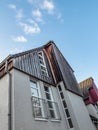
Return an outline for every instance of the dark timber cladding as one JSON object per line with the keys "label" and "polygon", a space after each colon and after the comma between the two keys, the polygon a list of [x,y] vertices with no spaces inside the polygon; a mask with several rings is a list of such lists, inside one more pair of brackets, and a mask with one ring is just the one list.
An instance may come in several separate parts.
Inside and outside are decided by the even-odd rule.
{"label": "dark timber cladding", "polygon": [[14,67],[24,72],[26,72],[26,73],[31,75],[44,81],[51,84],[55,84],[54,83],[51,72],[48,61],[47,60],[46,56],[44,56],[45,58],[45,60],[48,72],[48,76],[46,76],[42,74],[41,75],[41,70],[39,61],[38,56],[38,51],[42,51],[44,49],[39,49],[37,50],[36,48],[36,51],[31,51],[28,53],[24,54],[20,56],[16,56],[14,60]]}
{"label": "dark timber cladding", "polygon": [[51,51],[51,55],[50,53],[51,57],[51,62],[55,75],[56,81],[57,83],[61,81],[64,81],[66,89],[67,89],[80,95],[82,95],[81,91],[75,78],[74,73],[72,69],[64,57],[54,43],[53,45],[52,43]]}
{"label": "dark timber cladding", "polygon": [[[15,68],[30,75],[31,76],[33,76],[50,84],[56,85],[61,81],[63,81],[65,85],[65,88],[79,95],[82,95],[80,89],[73,73],[73,71],[72,69],[62,54],[56,46],[54,42],[52,40],[45,45],[41,47],[24,52],[13,55],[6,59],[9,60],[9,66],[8,68],[10,69],[14,67]],[[42,72],[40,62],[38,55],[38,51],[39,52],[42,51],[44,55],[44,59],[45,61],[48,74],[49,75],[44,75]],[[0,65],[0,79],[5,73],[5,59]]]}

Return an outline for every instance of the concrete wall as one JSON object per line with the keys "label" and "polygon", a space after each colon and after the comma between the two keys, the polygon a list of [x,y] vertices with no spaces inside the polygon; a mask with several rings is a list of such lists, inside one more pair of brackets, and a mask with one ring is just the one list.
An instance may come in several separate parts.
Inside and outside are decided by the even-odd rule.
{"label": "concrete wall", "polygon": [[64,86],[62,82],[61,84],[63,88],[63,91],[65,91],[65,96],[68,107],[71,114],[71,116],[74,126],[75,130],[96,130],[96,129],[91,120],[89,116],[89,114],[85,105],[82,98],[79,96],[74,94],[69,91],[64,89]]}
{"label": "concrete wall", "polygon": [[[58,103],[59,108],[61,117],[61,120],[56,121],[56,120],[47,119],[43,120],[35,120],[34,116],[33,115],[31,99],[30,81],[30,77],[27,75],[17,70],[13,69],[11,72],[12,76],[12,130],[41,130],[45,129],[50,130],[69,130],[63,108],[61,102],[58,92],[57,88],[52,86],[51,87],[53,95],[54,101]],[[61,83],[61,84],[67,104],[71,117],[74,127],[72,130],[95,130],[95,128],[92,123],[89,116],[87,109],[81,97],[74,94],[66,90],[62,82]],[[0,130],[8,130],[8,77],[6,74],[0,81]],[[43,85],[43,82],[39,81],[42,98],[44,98],[45,97]]]}
{"label": "concrete wall", "polygon": [[8,75],[4,76],[1,80],[0,78],[0,130],[8,130]]}
{"label": "concrete wall", "polygon": [[93,106],[92,104],[87,104],[89,105],[86,105],[88,111],[90,115],[92,115],[94,117],[98,118],[98,109]]}
{"label": "concrete wall", "polygon": [[[31,95],[30,84],[30,80],[29,76],[16,70],[14,70],[14,98],[13,96],[14,100],[14,120],[15,124],[14,128],[16,128],[13,130],[46,130],[44,129],[51,130],[68,130],[66,122],[63,111],[62,109],[60,100],[58,96],[57,88],[53,87],[52,86],[52,90],[54,97],[55,102],[57,102],[60,110],[61,120],[57,120],[59,121],[49,119],[43,120],[45,119],[35,120],[35,119],[32,112]],[[43,84],[40,80],[41,90],[42,98],[44,98],[43,88]]]}

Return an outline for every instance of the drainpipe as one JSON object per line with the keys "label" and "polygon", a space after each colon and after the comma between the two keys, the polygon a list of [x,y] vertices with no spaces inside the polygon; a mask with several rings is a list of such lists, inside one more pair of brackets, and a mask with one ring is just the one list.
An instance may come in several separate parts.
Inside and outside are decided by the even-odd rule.
{"label": "drainpipe", "polygon": [[12,122],[11,109],[11,74],[8,69],[8,60],[6,60],[5,66],[5,70],[8,75],[8,130],[12,130]]}

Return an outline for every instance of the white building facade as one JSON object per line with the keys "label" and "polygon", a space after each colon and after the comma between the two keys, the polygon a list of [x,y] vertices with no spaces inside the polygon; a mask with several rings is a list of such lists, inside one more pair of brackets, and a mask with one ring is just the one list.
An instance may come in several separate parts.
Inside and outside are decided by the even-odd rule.
{"label": "white building facade", "polygon": [[43,46],[32,50],[10,56],[5,59],[0,65],[0,130],[41,130],[45,129],[50,130],[96,130],[96,129],[90,118],[89,114],[85,105],[82,98],[82,94],[79,88],[72,69],[59,50],[51,40],[50,42]]}

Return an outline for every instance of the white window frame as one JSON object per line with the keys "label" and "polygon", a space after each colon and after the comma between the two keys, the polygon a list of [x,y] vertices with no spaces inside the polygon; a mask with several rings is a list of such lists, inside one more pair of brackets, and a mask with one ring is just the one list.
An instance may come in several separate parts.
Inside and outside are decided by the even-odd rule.
{"label": "white window frame", "polygon": [[[31,93],[32,100],[34,98],[32,97],[37,98],[39,99],[40,102],[40,104],[40,106],[33,105],[33,112],[34,112],[34,107],[40,108],[41,110],[42,117],[41,115],[41,117],[37,117],[33,116],[38,119],[39,118],[44,118],[45,116],[43,109],[43,105],[42,101],[41,102],[40,99],[42,100],[44,100],[42,99],[41,98],[41,92],[40,83],[38,81],[30,80],[30,88],[32,88],[31,85],[32,81],[34,84],[35,82],[37,86],[36,90],[38,91],[38,96],[36,96],[32,95],[32,90]],[[34,87],[33,89],[35,89]],[[34,114],[34,113],[33,113],[33,114]]]}
{"label": "white window frame", "polygon": [[[41,72],[44,72],[48,78],[48,73],[46,65],[44,56],[43,51],[39,51],[38,53],[38,57],[40,57],[39,60],[40,61],[41,61],[40,58],[42,59],[43,64],[40,63],[40,67],[44,67],[45,69],[45,70],[41,68]],[[41,52],[41,56],[40,54]],[[44,74],[43,73],[43,75],[44,75]]]}
{"label": "white window frame", "polygon": [[[46,99],[47,103],[48,106],[48,100],[51,104],[52,102],[53,108],[50,108],[48,107],[49,116],[51,120],[60,120],[61,119],[60,114],[60,113],[57,113],[56,105],[58,104],[54,101],[54,100],[52,91],[51,86],[50,86],[46,84],[44,84],[44,87],[46,87],[50,90],[48,91],[49,92],[45,91],[45,88],[44,90]],[[54,114],[54,118],[53,119],[50,115],[50,110],[53,110]],[[50,99],[47,99],[46,94],[47,92],[50,96]],[[59,110],[57,111],[59,112]],[[57,105],[57,107],[58,107],[58,106]]]}
{"label": "white window frame", "polygon": [[[60,92],[61,93],[62,93],[64,97],[64,93],[63,90],[61,86],[61,84],[58,84],[57,87],[58,91],[61,101],[63,108],[65,116],[67,121],[68,127],[69,129],[73,129],[74,128],[72,120],[70,114],[69,110],[67,106],[67,104],[65,98],[65,96],[62,100]],[[69,119],[71,120],[72,126],[71,128],[70,126]],[[67,110],[69,114],[69,117],[67,115],[65,111],[66,110]],[[64,107],[63,102],[64,101],[66,105],[66,107]],[[61,87],[61,91],[59,91],[59,86]]]}

